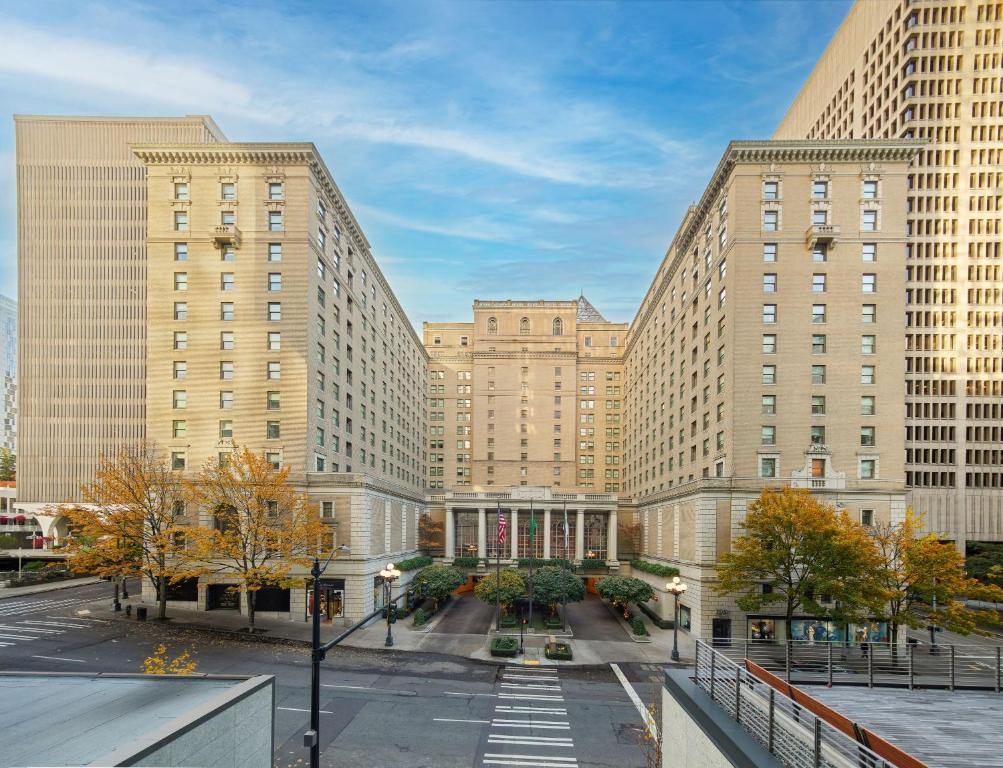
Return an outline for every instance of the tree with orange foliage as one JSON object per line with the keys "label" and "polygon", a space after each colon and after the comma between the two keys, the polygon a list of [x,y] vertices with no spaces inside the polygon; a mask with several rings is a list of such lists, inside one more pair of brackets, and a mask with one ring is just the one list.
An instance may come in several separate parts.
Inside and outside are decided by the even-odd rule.
{"label": "tree with orange foliage", "polygon": [[[764,489],[758,499],[750,505],[743,526],[745,532],[733,540],[731,551],[721,557],[715,589],[722,594],[738,594],[737,603],[745,612],[756,612],[776,605],[781,609],[786,620],[787,639],[791,639],[791,620],[797,611],[817,616],[831,615],[837,622],[843,623],[872,614],[882,595],[872,575],[881,563],[862,525],[851,520],[847,513],[821,502],[807,490],[784,487],[779,491]],[[822,605],[819,599],[823,594],[832,597],[837,607],[830,609]]]}
{"label": "tree with orange foliage", "polygon": [[880,555],[880,566],[875,575],[886,595],[886,601],[878,614],[889,621],[892,638],[896,638],[899,627],[919,628],[931,623],[960,634],[989,634],[978,625],[999,624],[999,615],[993,611],[972,610],[966,607],[962,598],[999,602],[1003,601],[1003,589],[995,585],[987,585],[969,576],[965,571],[965,559],[953,544],[939,541],[934,534],[921,535],[923,517],[908,509],[902,523],[879,525],[870,530],[870,535]]}
{"label": "tree with orange foliage", "polygon": [[82,504],[64,505],[58,511],[67,516],[71,533],[66,544],[73,570],[103,577],[141,576],[147,578],[154,587],[158,602],[158,618],[166,619],[166,595],[168,582],[181,578],[186,567],[184,545],[179,535],[185,516],[184,491],[179,473],[171,470],[166,459],[153,444],[142,443],[121,448],[115,456],[104,456],[99,461],[94,480],[81,486]]}
{"label": "tree with orange foliage", "polygon": [[188,533],[192,559],[197,563],[192,572],[236,578],[236,587],[246,594],[249,628],[254,631],[256,594],[264,586],[285,584],[294,565],[309,566],[313,557],[320,552],[324,528],[315,505],[310,504],[306,495],[295,490],[288,483],[289,468],[276,469],[262,456],[245,447],[235,447],[228,461],[221,462],[211,458],[186,485],[186,492],[190,503],[212,515],[212,525],[192,528]]}

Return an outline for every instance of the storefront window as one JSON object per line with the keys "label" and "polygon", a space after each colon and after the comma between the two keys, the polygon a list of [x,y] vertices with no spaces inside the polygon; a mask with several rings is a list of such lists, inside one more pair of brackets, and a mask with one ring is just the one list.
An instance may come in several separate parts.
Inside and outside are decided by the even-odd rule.
{"label": "storefront window", "polygon": [[776,628],[774,619],[750,619],[749,624],[749,638],[753,640],[775,640],[776,636]]}
{"label": "storefront window", "polygon": [[478,512],[456,512],[455,517],[455,548],[454,557],[462,557],[477,556],[477,546]]}
{"label": "storefront window", "polygon": [[686,631],[690,631],[691,627],[691,610],[688,606],[680,605],[679,610],[680,628]]}
{"label": "storefront window", "polygon": [[544,520],[543,512],[537,510],[534,514],[536,525],[535,533],[531,542],[529,531],[531,520],[530,511],[522,510],[519,515],[518,548],[518,554],[519,558],[542,557],[544,538],[543,524]]}
{"label": "storefront window", "polygon": [[584,551],[587,553],[591,551],[595,559],[605,560],[607,556],[607,534],[608,530],[607,515],[603,513],[586,513],[584,523]]}
{"label": "storefront window", "polygon": [[571,514],[568,518],[568,541],[564,541],[564,520],[559,514],[553,514],[551,525],[551,556],[571,560],[575,559],[576,516]]}

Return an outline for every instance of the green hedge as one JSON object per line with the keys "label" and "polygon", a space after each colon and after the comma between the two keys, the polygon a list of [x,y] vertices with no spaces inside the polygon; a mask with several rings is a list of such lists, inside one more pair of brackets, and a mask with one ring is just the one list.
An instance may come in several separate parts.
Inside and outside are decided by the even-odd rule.
{"label": "green hedge", "polygon": [[549,566],[559,567],[569,570],[573,570],[573,562],[562,558],[551,558],[547,559],[541,558],[521,558],[516,561],[519,568],[528,568],[531,563],[534,568]]}
{"label": "green hedge", "polygon": [[492,656],[501,657],[515,657],[518,652],[518,641],[513,637],[504,636],[492,639],[490,646],[490,652]]}
{"label": "green hedge", "polygon": [[545,644],[545,657],[549,659],[570,661],[573,657],[572,649],[570,644],[562,642],[555,642]]}
{"label": "green hedge", "polygon": [[605,568],[607,564],[604,559],[590,559],[586,558],[581,561],[581,563],[583,570],[592,570]]}
{"label": "green hedge", "polygon": [[452,564],[456,568],[475,568],[479,566],[480,562],[480,558],[476,557],[455,557]]}
{"label": "green hedge", "polygon": [[419,627],[427,623],[431,617],[423,608],[419,607],[413,614],[413,622],[414,626]]}
{"label": "green hedge", "polygon": [[648,633],[645,625],[642,619],[635,615],[630,621],[631,631],[635,636],[646,636]]}
{"label": "green hedge", "polygon": [[641,603],[637,605],[641,611],[657,626],[662,629],[673,629],[673,620],[669,619],[663,619],[659,616],[648,606],[645,604]]}
{"label": "green hedge", "polygon": [[396,564],[396,568],[402,572],[410,571],[422,568],[433,564],[433,558],[429,556],[416,556],[402,561]]}
{"label": "green hedge", "polygon": [[671,577],[679,575],[679,569],[671,566],[667,566],[639,559],[630,560],[631,567],[635,570],[651,574],[662,577]]}

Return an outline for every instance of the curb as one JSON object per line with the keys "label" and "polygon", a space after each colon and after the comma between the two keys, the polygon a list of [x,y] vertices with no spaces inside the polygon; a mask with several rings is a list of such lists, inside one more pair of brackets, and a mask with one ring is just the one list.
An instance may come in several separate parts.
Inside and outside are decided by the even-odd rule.
{"label": "curb", "polygon": [[[101,583],[103,579],[95,577],[85,577],[81,578],[59,581],[42,584],[37,585],[37,590],[34,586],[24,587],[12,587],[0,588],[0,600],[17,598],[18,597],[27,597],[32,595],[45,593],[58,590]],[[8,590],[20,590],[27,589],[32,590],[27,592],[20,592],[16,594],[3,594]]]}

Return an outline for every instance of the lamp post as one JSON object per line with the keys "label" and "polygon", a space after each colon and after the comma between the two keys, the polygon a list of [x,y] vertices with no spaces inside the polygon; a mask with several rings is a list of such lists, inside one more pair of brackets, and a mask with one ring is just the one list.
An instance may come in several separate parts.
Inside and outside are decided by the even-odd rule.
{"label": "lamp post", "polygon": [[319,742],[320,712],[320,663],[324,656],[320,642],[320,577],[337,554],[349,550],[348,545],[341,545],[333,550],[323,565],[319,562],[319,557],[315,557],[311,573],[313,580],[312,664],[311,673],[311,729],[305,737],[305,743],[310,749],[310,765],[314,768],[318,768],[320,751]]}
{"label": "lamp post", "polygon": [[117,577],[113,577],[112,581],[114,585],[114,594],[112,606],[113,607],[113,611],[117,612],[121,611],[121,605],[119,597],[120,593],[119,586],[119,582]]}
{"label": "lamp post", "polygon": [[384,604],[386,613],[387,633],[385,643],[385,647],[391,647],[394,645],[391,628],[394,613],[396,612],[396,607],[391,605],[391,597],[392,583],[401,577],[401,572],[397,569],[393,563],[389,563],[386,568],[380,571],[379,575],[383,579],[385,594]]}
{"label": "lamp post", "polygon": [[680,657],[678,650],[679,599],[679,596],[686,592],[687,586],[678,576],[674,576],[671,582],[666,584],[666,591],[674,596],[673,646],[671,657],[671,661],[679,661]]}

